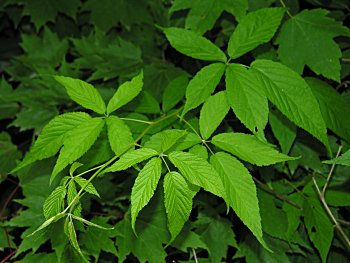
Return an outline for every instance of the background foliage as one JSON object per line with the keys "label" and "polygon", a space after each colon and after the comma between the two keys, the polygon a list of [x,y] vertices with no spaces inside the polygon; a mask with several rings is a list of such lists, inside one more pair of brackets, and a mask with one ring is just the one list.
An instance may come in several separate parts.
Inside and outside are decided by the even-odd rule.
{"label": "background foliage", "polygon": [[282,1],[264,0],[162,0],[90,0],[34,1],[1,0],[0,5],[0,123],[0,170],[1,210],[0,253],[2,262],[124,262],[328,262],[347,262],[349,258],[349,239],[350,93],[348,89],[350,69],[350,30],[345,25],[349,20],[349,0],[286,0]]}

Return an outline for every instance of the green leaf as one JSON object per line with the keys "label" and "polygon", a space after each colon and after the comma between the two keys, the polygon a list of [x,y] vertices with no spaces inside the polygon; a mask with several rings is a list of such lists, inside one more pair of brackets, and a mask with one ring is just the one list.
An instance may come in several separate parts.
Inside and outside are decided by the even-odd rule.
{"label": "green leaf", "polygon": [[260,83],[255,74],[240,64],[230,64],[226,69],[226,83],[227,99],[236,116],[246,127],[254,133],[258,131],[262,132],[267,124],[269,108],[268,107],[268,102]]}
{"label": "green leaf", "polygon": [[[67,205],[71,204],[77,195],[77,191],[76,187],[75,182],[74,180],[70,180],[68,184],[67,193]],[[77,201],[78,201],[73,210],[73,214],[79,216],[81,216],[82,207],[80,201],[76,200]]]}
{"label": "green leaf", "polygon": [[74,79],[69,77],[59,76],[54,76],[55,80],[64,86],[70,98],[77,103],[85,108],[90,109],[100,114],[104,114],[106,110],[106,105],[97,89],[90,84],[78,79]]}
{"label": "green leaf", "polygon": [[309,132],[320,141],[329,149],[326,127],[323,119],[316,99],[307,83],[295,72],[280,63],[267,60],[257,60],[252,63],[252,67],[258,75],[261,85],[270,101],[287,117],[298,126]]}
{"label": "green leaf", "polygon": [[339,60],[342,55],[341,51],[337,44],[333,39],[338,36],[350,36],[350,30],[333,19],[327,16],[329,11],[322,9],[315,9],[311,10],[305,10],[294,16],[284,23],[276,41],[279,46],[278,54],[283,64],[287,65],[299,73],[302,73],[306,64],[313,71],[335,81],[340,81],[340,64]]}
{"label": "green leaf", "polygon": [[58,186],[49,196],[45,201],[43,208],[43,212],[46,219],[48,219],[55,216],[61,212],[65,195],[66,195],[66,191],[65,187],[61,186]]}
{"label": "green leaf", "polygon": [[77,252],[81,255],[85,262],[88,262],[83,255],[78,242],[73,221],[69,220],[68,223],[67,227],[68,233],[68,237],[71,244]]}
{"label": "green leaf", "polygon": [[131,225],[135,233],[135,224],[138,213],[147,205],[154,194],[156,188],[161,175],[162,162],[160,158],[153,158],[146,164],[140,172],[135,181],[135,183],[132,189],[131,196]]}
{"label": "green leaf", "polygon": [[56,154],[63,144],[64,140],[69,132],[78,126],[87,121],[91,120],[91,118],[88,114],[81,112],[75,112],[73,113],[66,113],[56,117],[49,122],[43,129],[38,138],[30,150],[26,155],[23,161],[15,168],[13,172],[17,171],[30,164],[36,161],[51,157]]}
{"label": "green leaf", "polygon": [[82,188],[84,188],[85,191],[98,197],[100,197],[96,189],[91,182],[87,182],[89,181],[84,178],[80,177],[74,177],[74,181]]}
{"label": "green leaf", "polygon": [[102,250],[111,253],[116,256],[118,255],[114,242],[111,238],[115,237],[117,235],[121,235],[116,231],[110,231],[111,227],[107,222],[110,219],[107,217],[94,217],[91,222],[81,218],[72,217],[88,225],[87,231],[81,234],[79,241],[82,247],[86,248],[86,252],[87,251],[94,256],[97,261],[100,256]]}
{"label": "green leaf", "polygon": [[18,161],[22,154],[18,151],[17,146],[13,144],[11,140],[11,136],[6,132],[0,132],[0,182],[4,179],[5,179],[7,174],[14,168],[15,168]]}
{"label": "green leaf", "polygon": [[224,262],[221,258],[226,258],[227,254],[228,246],[238,247],[236,243],[235,236],[233,231],[231,227],[232,223],[226,219],[220,218],[214,218],[210,217],[208,220],[208,224],[205,229],[201,234],[201,239],[206,245],[208,249],[209,253],[210,262],[214,263],[219,262]]}
{"label": "green leaf", "polygon": [[131,79],[131,81],[124,82],[118,89],[111,99],[110,100],[107,106],[107,114],[109,114],[118,109],[132,100],[141,92],[143,85],[143,71],[141,71],[138,75]]}
{"label": "green leaf", "polygon": [[104,227],[100,225],[94,223],[84,219],[84,218],[72,215],[71,215],[73,219],[77,220],[89,226],[90,226],[103,230],[110,230],[114,228],[112,227]]}
{"label": "green leaf", "polygon": [[323,262],[327,262],[327,257],[333,238],[333,225],[318,199],[315,197],[309,197],[304,203],[304,220],[310,239],[313,243],[319,252],[321,256]]}
{"label": "green leaf", "polygon": [[146,160],[159,154],[158,153],[158,152],[152,149],[146,148],[140,148],[142,149],[133,150],[128,152],[121,156],[119,160],[117,161],[111,166],[104,171],[106,172],[113,172],[125,170],[136,164]]}
{"label": "green leaf", "polygon": [[220,124],[227,114],[229,110],[229,106],[226,97],[226,92],[222,91],[215,94],[207,99],[202,108],[200,112],[200,116],[199,123],[200,131],[202,138],[206,140],[210,137]]}
{"label": "green leaf", "polygon": [[241,133],[223,133],[213,137],[212,142],[214,145],[222,149],[235,155],[241,159],[250,163],[260,166],[265,166],[281,162],[298,159],[295,157],[291,157],[278,152],[274,147],[274,145],[258,140],[255,136]]}
{"label": "green leaf", "polygon": [[183,227],[185,223],[188,219],[192,209],[192,197],[193,195],[190,188],[188,184],[181,174],[174,172],[170,172],[165,175],[164,181],[164,194],[165,208],[167,213],[169,230],[171,234],[171,240],[168,242],[171,243],[175,239],[180,232]]}
{"label": "green leaf", "polygon": [[334,159],[325,161],[323,163],[329,164],[333,164],[333,163],[346,166],[350,166],[350,150],[346,151],[345,153],[338,157]]}
{"label": "green leaf", "polygon": [[349,142],[350,142],[350,107],[344,98],[332,87],[326,83],[320,80],[313,78],[306,78],[306,82],[307,82],[318,101],[323,118],[327,127],[335,133]]}
{"label": "green leaf", "polygon": [[72,177],[75,171],[80,167],[84,165],[84,164],[78,162],[74,162],[71,166],[69,170],[69,175]]}
{"label": "green leaf", "polygon": [[282,153],[288,154],[296,138],[297,134],[297,127],[292,123],[283,115],[278,111],[276,110],[274,111],[270,111],[269,117],[269,121],[272,131],[274,135],[278,141],[281,147]]}
{"label": "green leaf", "polygon": [[248,7],[248,0],[235,0],[237,1],[223,0],[219,1],[215,0],[195,0],[191,1],[183,0],[175,0],[169,12],[173,12],[181,10],[190,8],[191,9],[186,18],[185,24],[186,28],[197,32],[202,35],[204,33],[208,30],[212,29],[215,24],[216,20],[219,18],[223,11],[226,11],[234,15],[236,18],[238,20],[244,16]]}
{"label": "green leaf", "polygon": [[168,156],[170,161],[178,168],[181,173],[190,183],[201,187],[205,190],[211,193],[223,198],[224,188],[220,177],[214,168],[206,161],[200,157],[196,155],[190,153],[178,151],[172,151]]}
{"label": "green leaf", "polygon": [[108,139],[111,147],[115,155],[119,156],[125,152],[127,150],[134,147],[134,140],[132,136],[132,134],[129,128],[124,122],[124,121],[119,118],[116,116],[108,116],[106,119],[107,128],[108,134]]}
{"label": "green leaf", "polygon": [[165,34],[172,47],[181,53],[182,53],[193,58],[204,60],[213,61],[217,61],[226,62],[227,59],[225,53],[218,48],[217,46],[207,39],[194,32],[185,29],[172,27],[173,28],[164,28],[163,31]]}
{"label": "green leaf", "polygon": [[218,172],[222,180],[225,190],[225,200],[232,208],[245,225],[249,228],[260,243],[265,247],[268,247],[263,239],[258,197],[255,184],[249,172],[242,163],[232,156],[226,153],[219,152],[211,157],[210,161]]}
{"label": "green leaf", "polygon": [[81,4],[79,0],[65,0],[58,2],[50,2],[43,0],[36,0],[34,1],[27,1],[23,2],[24,6],[23,10],[23,14],[30,15],[31,19],[35,26],[37,30],[38,30],[49,21],[54,22],[59,11],[70,17],[75,18],[76,13],[78,9]]}
{"label": "green leaf", "polygon": [[151,138],[143,145],[147,148],[149,148],[153,149],[159,153],[159,154],[164,153],[167,151],[176,144],[177,141],[187,134],[188,133],[184,130],[172,129],[168,129],[155,134],[151,136]]}
{"label": "green leaf", "polygon": [[163,94],[162,101],[162,108],[164,112],[167,112],[174,107],[177,103],[181,101],[185,94],[187,85],[188,85],[188,79],[187,75],[180,75],[180,76],[171,81],[166,87]]}
{"label": "green leaf", "polygon": [[186,100],[185,107],[182,113],[182,117],[190,110],[195,108],[205,101],[214,91],[217,86],[218,85],[225,70],[225,64],[219,63],[215,63],[204,67],[197,73],[189,83],[186,90]]}
{"label": "green leaf", "polygon": [[76,127],[69,132],[64,140],[64,145],[61,150],[55,166],[52,173],[50,181],[52,182],[59,172],[63,170],[67,166],[75,161],[88,151],[95,141],[99,135],[105,123],[103,119],[99,118],[93,118],[89,120]]}
{"label": "green leaf", "polygon": [[164,201],[162,197],[160,189],[159,188],[154,197],[151,201],[149,205],[145,207],[138,217],[138,223],[136,227],[138,233],[138,237],[135,236],[131,227],[129,214],[122,220],[118,222],[115,228],[121,233],[121,236],[116,238],[116,242],[118,249],[118,259],[121,263],[126,259],[127,255],[132,252],[137,257],[140,262],[158,263],[167,261],[165,259],[167,254],[164,250],[163,244],[169,241],[170,236],[167,227],[166,213],[164,207]]}
{"label": "green leaf", "polygon": [[254,49],[258,46],[269,41],[274,35],[277,29],[280,24],[284,14],[284,9],[280,8],[265,8],[252,12],[247,15],[241,20],[231,36],[228,45],[228,53],[231,58],[237,58]]}

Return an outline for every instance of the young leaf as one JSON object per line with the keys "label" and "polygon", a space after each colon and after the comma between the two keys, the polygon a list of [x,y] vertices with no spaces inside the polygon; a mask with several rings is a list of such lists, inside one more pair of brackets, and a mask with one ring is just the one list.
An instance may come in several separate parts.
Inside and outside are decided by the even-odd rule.
{"label": "young leaf", "polygon": [[141,92],[143,84],[143,71],[142,71],[130,81],[128,81],[122,84],[110,100],[107,106],[107,114],[109,114],[118,109],[132,100]]}
{"label": "young leaf", "polygon": [[48,197],[45,201],[43,208],[43,212],[46,219],[48,219],[55,216],[61,212],[62,211],[62,207],[65,195],[66,195],[66,191],[65,187],[61,186],[58,186]]}
{"label": "young leaf", "polygon": [[[71,204],[71,203],[77,195],[77,191],[76,186],[74,180],[70,180],[68,184],[67,195],[67,203],[68,205]],[[81,216],[82,207],[80,201],[78,201],[78,202],[75,206],[72,212],[73,212],[74,215]]]}
{"label": "young leaf", "polygon": [[167,213],[169,230],[171,234],[171,239],[169,242],[169,244],[175,239],[180,232],[183,226],[188,219],[192,209],[192,192],[182,175],[176,172],[168,172],[164,178],[164,196],[165,208]]}
{"label": "young leaf", "polygon": [[228,45],[228,53],[231,58],[237,58],[254,49],[261,44],[268,42],[272,38],[281,22],[285,11],[281,8],[264,8],[250,13],[243,18],[239,23],[237,27],[231,36]]}
{"label": "young leaf", "polygon": [[69,170],[69,175],[72,177],[74,173],[79,167],[83,166],[83,164],[78,162],[74,162],[71,166]]}
{"label": "young leaf", "polygon": [[[284,23],[276,41],[279,45],[278,54],[283,64],[289,66],[300,74],[302,73],[305,65],[309,66],[311,70],[328,78],[340,82],[340,64],[339,60],[342,55],[341,51],[337,44],[333,39],[338,36],[350,36],[350,30],[333,19],[327,16],[329,11],[322,9],[314,9],[312,10],[305,10],[294,16]],[[318,43],[316,48],[314,43]]]}
{"label": "young leaf", "polygon": [[36,161],[51,157],[57,153],[62,145],[67,134],[73,129],[85,122],[91,120],[91,118],[88,114],[81,112],[75,112],[71,113],[67,113],[58,116],[51,120],[43,129],[37,140],[26,155],[24,159],[12,172],[19,170],[28,165]]}
{"label": "young leaf", "polygon": [[143,145],[147,148],[149,148],[153,149],[159,153],[164,153],[177,143],[177,141],[187,134],[188,133],[184,130],[173,129],[169,129],[152,135],[151,138]]}
{"label": "young leaf", "polygon": [[106,119],[107,128],[108,134],[108,140],[112,149],[114,153],[118,156],[125,152],[128,148],[134,147],[134,140],[132,136],[132,134],[129,128],[124,122],[124,121],[119,118],[116,116],[108,116]]}
{"label": "young leaf", "polygon": [[184,97],[188,83],[188,79],[187,75],[180,75],[180,76],[171,81],[166,87],[163,94],[162,101],[162,108],[164,112],[168,112],[171,109]]}
{"label": "young leaf", "polygon": [[64,141],[64,145],[57,160],[56,164],[53,170],[50,181],[52,182],[56,175],[61,171],[68,165],[75,161],[88,151],[95,141],[99,135],[104,125],[104,120],[100,118],[93,118],[72,129],[67,135]]}
{"label": "young leaf", "polygon": [[350,166],[350,150],[349,150],[340,156],[332,160],[329,160],[322,162],[328,164],[333,164],[333,163],[346,166]]}
{"label": "young leaf", "polygon": [[121,156],[119,160],[117,161],[111,166],[104,171],[106,172],[113,172],[125,170],[138,163],[146,160],[159,154],[158,153],[158,152],[152,149],[146,148],[140,148],[142,149],[133,150],[128,152]]}
{"label": "young leaf", "polygon": [[113,227],[109,228],[104,227],[89,221],[84,219],[84,218],[77,216],[71,215],[72,218],[81,222],[89,226],[94,226],[92,227],[98,228],[102,230],[109,230],[113,229]]}
{"label": "young leaf", "polygon": [[75,230],[74,224],[72,220],[69,220],[67,226],[68,237],[72,246],[76,249],[77,252],[81,255],[85,262],[88,262],[82,253],[81,249],[80,249]]}
{"label": "young leaf", "polygon": [[260,79],[260,83],[270,101],[287,117],[298,126],[304,129],[314,136],[319,140],[329,149],[326,127],[323,119],[316,99],[307,83],[295,72],[280,63],[267,60],[256,60],[252,63],[252,67]]}
{"label": "young leaf", "polygon": [[267,98],[257,79],[256,75],[246,68],[239,64],[230,64],[226,69],[226,83],[227,99],[238,119],[252,132],[263,131],[268,121],[268,113],[269,111]]}
{"label": "young leaf", "polygon": [[169,159],[179,170],[184,177],[191,183],[198,186],[203,187],[203,189],[216,195],[222,198],[224,191],[224,187],[220,177],[214,168],[206,161],[200,157],[190,153],[178,151],[174,151],[169,154]]}
{"label": "young leaf", "polygon": [[164,28],[163,31],[165,34],[172,47],[181,53],[182,53],[193,58],[204,60],[213,61],[217,61],[226,62],[227,59],[225,53],[222,51],[214,44],[207,39],[194,32],[185,29],[172,27],[173,28]]}
{"label": "young leaf", "polygon": [[225,64],[219,63],[215,63],[204,67],[196,74],[190,82],[186,90],[186,101],[184,109],[181,116],[183,116],[190,110],[195,108],[205,101],[214,91],[217,86],[218,85],[225,70]]}
{"label": "young leaf", "polygon": [[74,181],[78,183],[78,184],[82,189],[83,187],[85,191],[89,193],[98,196],[96,197],[100,197],[96,189],[90,181],[88,184],[88,180],[85,179],[81,177],[74,177]]}
{"label": "young leaf", "polygon": [[306,78],[305,80],[310,87],[313,93],[317,99],[320,107],[321,112],[325,122],[326,126],[339,136],[350,142],[350,107],[346,100],[332,87],[325,82],[318,80],[314,78]]}
{"label": "young leaf", "polygon": [[225,188],[225,199],[245,225],[249,228],[260,243],[265,247],[268,247],[263,239],[263,236],[259,206],[255,184],[249,172],[242,163],[232,156],[226,153],[219,152],[212,156],[210,160],[212,164],[218,172]]}
{"label": "young leaf", "polygon": [[226,97],[226,92],[222,91],[215,94],[207,99],[202,108],[200,112],[200,117],[199,122],[200,132],[203,139],[208,139],[217,128],[225,117],[229,110],[229,106]]}
{"label": "young leaf", "polygon": [[290,160],[294,160],[298,158],[288,156],[278,152],[272,145],[258,140],[255,136],[241,133],[223,133],[213,137],[212,142],[214,145],[222,149],[235,155],[241,159],[250,163],[260,166],[265,166],[273,164]]}
{"label": "young leaf", "polygon": [[132,228],[135,233],[135,224],[138,213],[147,205],[154,194],[156,188],[161,175],[162,162],[160,158],[153,158],[146,164],[140,172],[135,181],[135,183],[132,189],[131,196],[131,220]]}
{"label": "young leaf", "polygon": [[77,103],[85,108],[90,109],[100,114],[104,114],[106,110],[106,105],[97,89],[90,84],[81,80],[68,77],[58,76],[54,76],[55,80],[59,82],[60,84],[64,86],[70,98]]}

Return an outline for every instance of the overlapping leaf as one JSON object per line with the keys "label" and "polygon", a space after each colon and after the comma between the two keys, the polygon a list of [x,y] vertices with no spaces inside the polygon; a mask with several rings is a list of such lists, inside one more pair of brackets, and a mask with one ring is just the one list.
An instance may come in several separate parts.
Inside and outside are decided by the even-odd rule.
{"label": "overlapping leaf", "polygon": [[252,67],[258,76],[260,81],[261,87],[265,89],[265,93],[271,102],[286,116],[299,127],[303,128],[319,140],[329,149],[326,127],[320,111],[318,103],[307,83],[295,72],[280,63],[267,60],[257,60],[252,63]]}
{"label": "overlapping leaf", "polygon": [[213,144],[222,149],[235,155],[241,159],[250,163],[260,166],[264,166],[286,161],[298,159],[297,158],[288,156],[278,152],[272,145],[262,141],[258,140],[255,136],[242,133],[223,133],[213,137],[212,142]]}
{"label": "overlapping leaf", "polygon": [[302,73],[305,65],[309,67],[316,73],[336,81],[340,81],[340,64],[339,60],[342,55],[340,48],[333,39],[337,36],[350,36],[350,30],[342,25],[342,24],[327,16],[329,12],[323,9],[315,9],[313,10],[304,10],[300,13],[292,17],[285,22],[276,41],[279,45],[278,54],[281,61],[299,73]]}

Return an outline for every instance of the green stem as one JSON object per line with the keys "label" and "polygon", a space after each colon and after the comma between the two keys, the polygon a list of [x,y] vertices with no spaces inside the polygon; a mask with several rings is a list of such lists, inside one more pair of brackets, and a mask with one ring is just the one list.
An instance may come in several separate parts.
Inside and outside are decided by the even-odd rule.
{"label": "green stem", "polygon": [[289,10],[289,9],[286,5],[283,0],[279,0],[279,1],[283,8],[284,7],[286,10],[287,15],[291,18],[293,17]]}
{"label": "green stem", "polygon": [[149,124],[150,125],[154,123],[150,121],[138,120],[140,119],[126,118],[120,118],[120,119],[128,121],[132,121],[142,123]]}
{"label": "green stem", "polygon": [[[90,182],[100,174],[102,170],[103,170],[109,165],[126,152],[134,145],[137,144],[138,141],[142,139],[144,135],[148,133],[148,132],[153,126],[162,122],[174,116],[177,116],[180,111],[182,107],[168,115],[166,115],[152,122],[135,140],[133,144],[128,147],[122,152],[118,155],[115,156],[102,165],[98,166],[98,170],[88,179],[86,183],[80,190],[72,201],[66,208],[62,213],[66,213],[79,199],[85,189]],[[96,170],[94,169],[89,169],[92,170]]]}
{"label": "green stem", "polygon": [[206,145],[205,146],[213,156],[214,154],[214,153],[206,142],[194,128],[190,123],[183,118],[181,120],[181,118],[178,114],[177,116],[180,120],[184,121],[185,124],[200,138],[201,138],[202,144]]}

